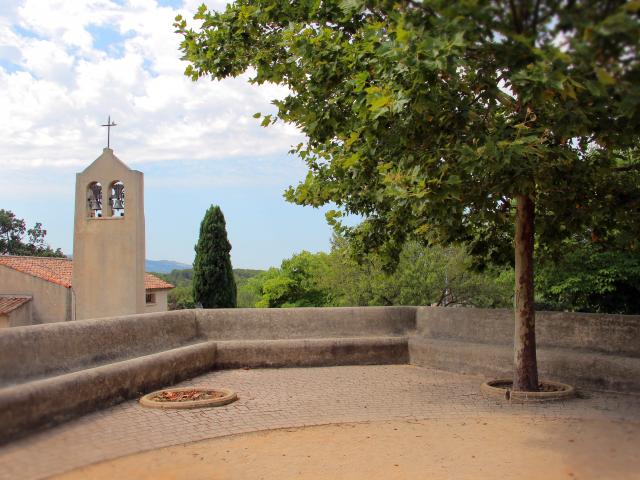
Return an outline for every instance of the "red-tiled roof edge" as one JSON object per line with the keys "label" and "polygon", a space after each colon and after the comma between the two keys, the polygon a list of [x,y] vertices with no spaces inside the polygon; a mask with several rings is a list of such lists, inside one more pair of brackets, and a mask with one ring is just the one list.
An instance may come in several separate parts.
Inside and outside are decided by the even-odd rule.
{"label": "red-tiled roof edge", "polygon": [[32,300],[32,296],[18,295],[0,295],[0,314],[7,314],[13,311]]}
{"label": "red-tiled roof edge", "polygon": [[[33,260],[34,259],[44,259],[63,262],[68,262],[72,264],[72,259],[64,257],[47,257],[29,256],[7,255],[0,255],[0,265],[25,274],[59,285],[65,288],[71,288],[71,282],[58,278],[46,278],[26,269],[14,265],[10,265],[2,262],[2,258],[13,258]],[[45,269],[57,274],[59,273],[46,266],[39,265],[39,268]]]}
{"label": "red-tiled roof edge", "polygon": [[[157,290],[172,289],[176,287],[168,282],[167,282],[153,274],[145,271],[145,290]],[[159,283],[154,283],[153,287],[150,283],[147,287],[147,280],[150,277]]]}
{"label": "red-tiled roof edge", "polygon": [[[48,266],[42,264],[41,260],[47,260],[55,262],[68,262],[72,270],[73,264],[72,259],[59,257],[16,256],[14,255],[0,255],[0,265],[45,281],[59,285],[67,288],[71,288],[71,274],[68,281],[60,277],[60,273]],[[175,286],[150,273],[145,272],[144,285],[146,290],[162,290],[175,288]],[[29,269],[22,265],[13,265],[2,262],[2,258],[9,259],[23,259],[31,261],[33,263],[38,263],[37,268],[51,272],[52,275],[45,277]]]}

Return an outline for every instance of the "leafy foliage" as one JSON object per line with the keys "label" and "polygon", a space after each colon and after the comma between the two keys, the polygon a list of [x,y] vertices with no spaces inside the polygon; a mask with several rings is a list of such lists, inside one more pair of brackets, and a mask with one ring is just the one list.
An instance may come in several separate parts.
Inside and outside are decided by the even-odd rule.
{"label": "leafy foliage", "polygon": [[377,256],[369,255],[365,262],[355,262],[347,244],[342,244],[338,238],[331,257],[344,265],[342,269],[330,269],[335,277],[330,280],[340,292],[336,297],[336,304],[375,305],[418,305],[463,306],[487,308],[511,307],[513,292],[513,272],[511,268],[500,268],[492,267],[480,272],[473,269],[472,260],[464,248],[456,247],[422,246],[416,242],[408,242],[402,249],[397,267],[393,273],[386,272],[382,261]]}
{"label": "leafy foliage", "polygon": [[190,284],[177,286],[168,293],[168,309],[170,310],[191,309],[196,307],[196,303],[193,294],[193,288],[191,282],[188,283]]}
{"label": "leafy foliage", "polygon": [[632,203],[637,212],[637,183],[625,200],[615,193],[632,166],[615,152],[637,145],[640,128],[639,2],[635,1],[590,2],[549,0],[516,2],[427,0],[423,2],[373,0],[278,2],[274,0],[237,0],[221,12],[209,12],[203,5],[194,17],[203,23],[199,31],[190,30],[182,18],[176,20],[177,31],[183,35],[182,49],[189,64],[185,73],[195,80],[208,74],[220,79],[252,69],[254,83],[271,82],[286,85],[291,93],[275,103],[279,113],[262,119],[265,126],[280,120],[296,124],[308,139],[293,150],[306,162],[310,172],[304,181],[285,195],[298,204],[317,206],[332,202],[341,207],[327,218],[338,226],[342,212],[362,214],[366,220],[356,228],[342,227],[359,251],[378,250],[391,262],[397,260],[407,237],[426,243],[464,241],[476,257],[505,263],[512,257],[513,205],[516,195],[526,195],[535,203],[537,240],[540,247],[558,246],[562,240],[584,230],[605,231],[613,225],[633,232],[639,216],[610,215],[612,208]]}
{"label": "leafy foliage", "polygon": [[[542,249],[553,249],[577,232],[604,230],[611,225],[610,211],[625,205],[613,189],[631,166],[615,152],[637,146],[640,133],[640,1],[537,0],[507,1],[499,0],[341,0],[286,2],[271,0],[237,0],[221,12],[209,12],[203,4],[194,18],[203,22],[200,31],[190,30],[182,17],[175,20],[185,58],[190,62],[185,73],[195,80],[206,75],[223,78],[254,70],[253,83],[271,82],[288,86],[289,96],[276,102],[277,116],[264,116],[262,126],[281,120],[297,125],[308,139],[293,150],[307,163],[309,173],[303,182],[286,192],[287,200],[312,207],[334,202],[339,208],[328,215],[328,220],[353,239],[357,251],[380,251],[390,267],[398,263],[403,244],[410,238],[428,244],[464,242],[480,263],[515,261],[515,314],[514,389],[530,391],[538,388],[535,348],[533,249],[535,238]],[[638,213],[614,216],[618,230],[638,231]],[[346,227],[338,222],[343,212],[363,215],[364,221],[358,227]],[[638,184],[634,186],[632,203],[637,210]]]}
{"label": "leafy foliage", "polygon": [[40,256],[61,257],[65,257],[64,253],[59,249],[53,250],[45,241],[47,231],[43,227],[41,223],[37,222],[31,229],[27,229],[24,220],[16,217],[14,213],[8,210],[0,209],[0,255]]}
{"label": "leafy foliage", "polygon": [[[193,269],[176,269],[167,274],[159,273],[153,273],[157,276],[172,284],[176,287],[169,292],[168,297],[168,306],[170,310],[194,308],[196,304],[193,295],[192,281],[193,277]],[[233,269],[234,278],[237,288],[237,305],[240,307],[254,307],[256,303],[259,299],[259,295],[251,288],[247,286],[249,280],[263,272],[263,270],[249,269]]]}
{"label": "leafy foliage", "polygon": [[314,254],[304,251],[283,261],[281,268],[273,268],[250,280],[249,285],[261,298],[252,306],[263,307],[400,305],[425,305],[495,307],[509,307],[512,302],[512,292],[513,274],[511,269],[488,269],[481,273],[470,268],[471,259],[462,248],[423,247],[414,242],[408,243],[402,251],[397,269],[393,274],[385,272],[383,262],[375,255],[366,256],[360,263],[354,260],[347,240],[335,237],[331,252]]}
{"label": "leafy foliage", "polygon": [[237,285],[244,284],[250,279],[258,275],[263,272],[263,270],[253,269],[233,269],[234,277]]}
{"label": "leafy foliage", "polygon": [[157,273],[153,273],[156,275],[177,287],[182,286],[190,286],[192,282],[193,276],[193,269],[174,269],[169,273],[165,274]]}
{"label": "leafy foliage", "polygon": [[237,306],[241,308],[254,308],[261,297],[259,292],[251,283],[251,278],[246,283],[242,284],[238,284],[237,299]]}
{"label": "leafy foliage", "polygon": [[205,308],[223,308],[236,306],[236,286],[233,274],[230,257],[231,246],[227,238],[225,219],[221,210],[218,206],[211,206],[207,211],[201,224],[198,242],[195,248],[196,253],[193,271],[193,297],[196,303],[200,303]]}
{"label": "leafy foliage", "polygon": [[314,254],[304,251],[283,261],[280,269],[271,268],[254,280],[253,284],[261,298],[254,306],[261,307],[317,307],[329,305],[329,292],[318,281],[325,276],[328,267],[327,260],[327,254],[323,253]]}
{"label": "leafy foliage", "polygon": [[538,288],[538,295],[541,301],[555,309],[561,309],[605,313],[640,314],[640,252],[631,250],[626,251],[607,249],[591,243],[580,243],[575,241],[565,243],[566,254],[554,261],[542,262],[536,277]]}
{"label": "leafy foliage", "polygon": [[[237,304],[241,307],[341,306],[407,305],[467,306],[485,308],[508,308],[513,304],[513,270],[508,267],[489,266],[481,272],[477,270],[470,255],[461,247],[424,247],[416,242],[409,242],[403,248],[397,268],[393,274],[385,273],[383,261],[375,255],[367,255],[358,262],[354,259],[348,239],[334,237],[330,254],[302,252],[284,261],[281,268],[273,268],[268,271],[239,269],[233,270],[238,288]],[[616,241],[596,244],[584,239],[565,241],[562,255],[541,258],[536,276],[537,286],[536,303],[541,309],[632,314],[640,314],[640,256],[636,250],[622,250],[614,246],[627,243]],[[169,294],[169,309],[195,308],[191,286],[192,270],[175,270],[168,274],[155,274],[176,286]]]}

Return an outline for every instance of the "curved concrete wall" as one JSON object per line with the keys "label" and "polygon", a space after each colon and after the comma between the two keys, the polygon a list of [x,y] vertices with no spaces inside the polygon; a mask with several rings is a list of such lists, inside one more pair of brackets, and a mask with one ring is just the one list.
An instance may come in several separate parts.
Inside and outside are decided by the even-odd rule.
{"label": "curved concrete wall", "polygon": [[408,364],[407,334],[415,328],[415,308],[389,308],[294,309],[288,310],[189,310],[70,322],[62,324],[20,327],[0,332],[0,443],[32,431],[141,394],[151,390],[216,368],[316,366],[362,364]]}
{"label": "curved concrete wall", "polygon": [[69,372],[128,358],[133,358],[185,345],[196,341],[199,335],[194,312],[190,310],[90,320],[83,320],[3,329],[0,333],[0,386],[23,382],[42,377]]}
{"label": "curved concrete wall", "polygon": [[[595,314],[567,312],[536,312],[536,339],[538,347],[566,348],[636,357],[640,357],[640,316]],[[432,338],[487,344],[513,345],[514,315],[513,310],[503,309],[482,309],[431,307],[418,307],[416,311],[416,335]]]}
{"label": "curved concrete wall", "polygon": [[133,358],[205,340],[259,340],[389,336],[406,335],[415,328],[415,309],[411,307],[361,307],[356,308],[242,309],[205,310],[201,309],[173,311],[12,328],[0,330],[0,386],[19,383],[50,375],[65,373],[118,360]]}
{"label": "curved concrete wall", "polygon": [[[421,307],[352,307],[342,308],[184,310],[13,328],[0,331],[0,387],[146,355],[204,341],[229,342],[354,338],[386,339],[397,337],[409,341],[410,363],[457,371],[489,374],[510,372],[513,340],[513,313],[509,310]],[[538,349],[541,371],[555,378],[607,389],[640,390],[640,316],[601,315],[548,312],[539,312],[537,316]],[[291,357],[292,364],[305,364],[302,360]],[[241,364],[241,359],[236,359],[228,365]],[[285,360],[279,360],[277,365],[286,365]]]}
{"label": "curved concrete wall", "polygon": [[[640,393],[640,316],[609,315],[561,312],[537,312],[536,317],[536,334],[538,365],[541,378],[562,381],[589,388]],[[513,347],[514,311],[503,309],[498,310],[482,309],[419,307],[416,311],[416,333],[409,339],[409,353],[412,364],[460,372],[505,377],[511,377],[513,370]]]}
{"label": "curved concrete wall", "polygon": [[[508,310],[420,307],[355,307],[348,308],[254,309],[187,310],[12,328],[0,330],[0,442],[48,425],[136,396],[146,391],[217,368],[314,366],[408,363],[446,370],[507,377],[511,376],[513,352],[513,313]],[[640,316],[594,315],[540,312],[538,318],[538,358],[542,378],[564,381],[591,388],[640,393]]]}
{"label": "curved concrete wall", "polygon": [[345,307],[341,308],[242,309],[227,309],[195,310],[198,323],[202,333],[207,338],[213,340],[249,340],[262,339],[266,340],[372,336],[397,336],[406,335],[415,329],[415,307]]}

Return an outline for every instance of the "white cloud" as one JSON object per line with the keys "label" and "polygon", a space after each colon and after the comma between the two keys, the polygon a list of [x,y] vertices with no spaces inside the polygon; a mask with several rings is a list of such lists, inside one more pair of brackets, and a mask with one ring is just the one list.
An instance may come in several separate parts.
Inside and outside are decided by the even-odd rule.
{"label": "white cloud", "polygon": [[[179,38],[173,31],[172,23],[176,13],[191,18],[199,2],[187,1],[185,8],[178,10],[160,6],[153,0],[130,0],[122,4],[106,0],[26,0],[6,4],[0,24],[0,153],[0,170],[15,171],[44,167],[57,169],[82,168],[99,154],[105,142],[105,131],[99,126],[109,113],[118,124],[112,134],[112,144],[118,155],[128,163],[192,160],[217,162],[232,157],[250,158],[259,154],[257,159],[285,155],[291,145],[299,142],[302,137],[292,126],[280,125],[265,129],[251,116],[258,111],[272,111],[269,100],[285,95],[285,89],[275,86],[251,86],[245,77],[216,82],[205,79],[195,83],[182,75],[186,64],[180,61]],[[233,172],[232,178],[251,174],[251,163],[242,163],[244,169]],[[270,169],[289,171],[291,158],[279,165],[269,164]],[[211,7],[222,8],[226,2],[210,2]]]}

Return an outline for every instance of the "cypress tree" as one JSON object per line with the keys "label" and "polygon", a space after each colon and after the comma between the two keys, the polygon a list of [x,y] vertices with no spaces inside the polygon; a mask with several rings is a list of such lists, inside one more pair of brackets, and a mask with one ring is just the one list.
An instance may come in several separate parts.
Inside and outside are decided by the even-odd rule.
{"label": "cypress tree", "polygon": [[219,206],[211,206],[207,211],[201,223],[198,242],[195,247],[196,254],[193,266],[193,292],[196,303],[200,303],[204,308],[221,308],[236,307],[236,287],[230,257],[231,245],[227,238],[225,218]]}

